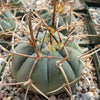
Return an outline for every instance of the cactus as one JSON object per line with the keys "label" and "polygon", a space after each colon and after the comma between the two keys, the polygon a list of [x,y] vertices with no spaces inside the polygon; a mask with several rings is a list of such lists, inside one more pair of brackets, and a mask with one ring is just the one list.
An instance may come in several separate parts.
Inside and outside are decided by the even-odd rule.
{"label": "cactus", "polygon": [[[31,77],[33,84],[45,94],[54,90],[62,86],[63,83],[66,83],[65,79],[60,70],[57,66],[57,62],[62,60],[57,58],[56,59],[52,58],[40,58],[42,59],[38,60],[32,73]],[[70,60],[65,60],[61,65],[68,79],[69,83],[73,81],[79,77],[80,77],[82,68],[82,64],[79,61],[78,56],[82,55],[81,54],[79,47],[76,43],[72,42],[70,42],[68,46],[65,47],[68,52],[72,51],[69,57]],[[27,81],[29,76],[29,74],[31,70],[35,60],[31,58],[24,57],[22,56],[14,55],[12,63],[12,71],[15,78],[17,82]],[[39,49],[41,49],[41,45],[42,45],[40,41],[38,41],[37,49],[41,57],[42,56],[60,57],[64,59],[67,55],[64,50],[63,50],[56,45],[55,44],[54,48],[50,47],[49,49],[47,48],[45,42],[42,50]],[[35,57],[37,55],[33,47],[32,48],[29,44],[23,43],[22,43],[18,45],[17,46],[15,49],[16,52],[20,54],[24,54],[29,55],[33,57]],[[64,89],[62,89],[54,93],[57,94],[62,91],[64,91]],[[30,89],[30,90],[36,92],[31,86]],[[57,36],[57,33],[55,33],[55,36]],[[40,33],[38,34],[42,34],[42,35],[44,34]],[[74,85],[73,83],[71,86]],[[62,36],[61,34],[59,35]],[[63,39],[62,37],[60,38]],[[40,50],[41,51],[41,52],[40,54]],[[74,47],[73,45],[74,43]]]}
{"label": "cactus", "polygon": [[[12,71],[13,75],[17,82],[23,82],[31,80],[30,82],[29,88],[26,86],[28,85],[24,86],[23,87],[28,89],[33,92],[42,94],[46,95],[57,94],[64,91],[64,88],[60,88],[62,87],[64,83],[67,84],[65,88],[67,87],[69,90],[70,92],[70,86],[72,86],[76,83],[72,81],[74,81],[78,78],[80,77],[83,66],[79,60],[78,56],[82,56],[80,55],[82,54],[80,48],[75,42],[71,41],[69,41],[67,36],[64,35],[58,31],[56,32],[53,30],[55,26],[54,25],[55,20],[53,19],[51,27],[51,30],[49,30],[49,28],[41,31],[36,29],[40,29],[43,27],[37,26],[35,27],[33,32],[31,18],[31,13],[30,11],[29,21],[28,26],[29,24],[30,35],[29,33],[30,36],[27,35],[27,39],[23,39],[29,41],[26,43],[19,43],[15,48],[15,52],[17,53],[14,53],[12,61]],[[44,24],[42,20],[41,24]],[[71,83],[70,85],[68,84]]]}
{"label": "cactus", "polygon": [[[13,14],[9,11],[8,11],[4,12],[4,13],[0,15],[0,31],[9,32],[9,31],[13,31],[15,27],[15,22]],[[0,37],[5,38],[9,38],[11,36],[7,35],[2,35],[1,33]]]}

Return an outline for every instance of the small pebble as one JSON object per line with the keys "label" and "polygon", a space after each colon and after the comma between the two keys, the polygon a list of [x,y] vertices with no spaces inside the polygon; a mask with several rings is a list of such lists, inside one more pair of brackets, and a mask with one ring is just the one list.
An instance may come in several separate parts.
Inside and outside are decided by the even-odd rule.
{"label": "small pebble", "polygon": [[89,97],[93,97],[94,96],[92,92],[88,92],[86,93]]}
{"label": "small pebble", "polygon": [[91,86],[89,89],[90,92],[94,92],[96,88],[95,86]]}
{"label": "small pebble", "polygon": [[1,100],[9,100],[7,99],[9,98],[5,97]]}
{"label": "small pebble", "polygon": [[95,12],[95,9],[91,8],[88,10],[92,13]]}
{"label": "small pebble", "polygon": [[14,95],[14,91],[10,91],[10,95],[13,96]]}
{"label": "small pebble", "polygon": [[82,86],[83,86],[82,81],[79,81],[79,85]]}
{"label": "small pebble", "polygon": [[87,89],[83,87],[82,89],[82,93],[86,93]]}
{"label": "small pebble", "polygon": [[21,93],[21,97],[25,98],[23,97],[25,97],[25,94],[23,93]]}
{"label": "small pebble", "polygon": [[51,97],[50,95],[50,100],[56,100],[56,97],[52,95]]}
{"label": "small pebble", "polygon": [[20,96],[20,93],[15,91],[15,95],[17,96]]}
{"label": "small pebble", "polygon": [[0,100],[4,97],[4,93],[0,92]]}
{"label": "small pebble", "polygon": [[95,100],[97,97],[98,99],[100,95],[96,92],[94,92],[94,96]]}
{"label": "small pebble", "polygon": [[12,98],[12,96],[8,97],[7,96],[7,100],[11,100]]}
{"label": "small pebble", "polygon": [[4,94],[6,96],[8,96],[8,92],[6,90]]}
{"label": "small pebble", "polygon": [[96,100],[92,97],[91,96],[89,100]]}
{"label": "small pebble", "polygon": [[77,92],[81,92],[82,90],[81,86],[77,86],[79,87],[76,87]]}
{"label": "small pebble", "polygon": [[[15,98],[14,96],[15,100],[24,100],[19,96],[15,96]],[[37,99],[32,99],[35,100]]]}
{"label": "small pebble", "polygon": [[75,100],[75,96],[77,95],[72,95],[72,96],[71,100]]}
{"label": "small pebble", "polygon": [[14,86],[13,91],[16,91],[18,89],[15,87]]}
{"label": "small pebble", "polygon": [[86,93],[81,93],[80,96],[79,100],[89,100],[89,96],[86,95]]}

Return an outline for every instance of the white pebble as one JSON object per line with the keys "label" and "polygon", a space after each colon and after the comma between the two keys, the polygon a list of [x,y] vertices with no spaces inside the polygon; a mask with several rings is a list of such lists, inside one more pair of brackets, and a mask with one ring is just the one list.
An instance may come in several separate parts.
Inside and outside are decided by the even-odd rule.
{"label": "white pebble", "polygon": [[56,100],[56,97],[52,95],[51,97],[50,95],[50,100]]}
{"label": "white pebble", "polygon": [[95,12],[95,9],[91,8],[88,10],[92,13]]}
{"label": "white pebble", "polygon": [[82,90],[81,86],[77,86],[79,87],[76,87],[76,90],[79,92],[83,91]]}
{"label": "white pebble", "polygon": [[93,97],[95,95],[91,92],[87,92],[86,94],[90,97]]}

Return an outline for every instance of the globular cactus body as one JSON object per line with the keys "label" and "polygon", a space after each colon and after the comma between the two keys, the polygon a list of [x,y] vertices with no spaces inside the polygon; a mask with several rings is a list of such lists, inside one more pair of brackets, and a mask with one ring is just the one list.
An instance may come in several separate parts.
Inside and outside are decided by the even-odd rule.
{"label": "globular cactus body", "polygon": [[[41,58],[41,59],[37,61],[37,62],[30,78],[32,79],[33,84],[45,94],[47,95],[48,92],[54,91],[54,90],[59,88],[60,87],[65,83],[66,83],[65,79],[61,71],[58,67],[57,64],[57,62],[62,60],[63,59],[53,58]],[[68,52],[72,51],[69,57],[70,61],[66,60],[62,63],[61,64],[62,67],[67,77],[69,82],[71,82],[80,77],[82,68],[83,67],[81,63],[79,61],[78,56],[82,55],[81,54],[79,47],[73,42],[71,43],[70,41],[69,45],[68,45],[65,47]],[[17,82],[27,81],[31,70],[35,60],[31,58],[24,57],[16,55],[14,55],[12,63],[12,71],[15,78]],[[41,52],[42,56],[47,56],[58,57],[65,58],[67,55],[64,50],[61,49],[56,46],[55,47],[53,51],[49,51],[46,47],[47,46],[44,46]],[[20,43],[15,49],[16,52],[22,54],[31,55],[29,56],[35,57],[36,55],[34,48],[24,43]],[[54,94],[57,94],[65,90],[63,89],[60,90],[55,92]],[[37,50],[40,51],[40,49],[41,43],[39,43],[38,47],[37,45]],[[36,92],[37,92],[36,90],[31,87],[30,86],[30,90]],[[74,83],[70,85],[74,85]],[[60,36],[62,36],[61,34]]]}

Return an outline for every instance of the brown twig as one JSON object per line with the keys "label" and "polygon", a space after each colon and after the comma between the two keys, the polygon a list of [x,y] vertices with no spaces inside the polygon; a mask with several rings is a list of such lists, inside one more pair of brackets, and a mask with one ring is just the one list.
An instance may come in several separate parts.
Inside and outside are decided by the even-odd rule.
{"label": "brown twig", "polygon": [[91,50],[83,54],[79,57],[79,59],[85,57],[86,56],[93,51],[99,48],[100,48],[100,45],[98,45],[98,46]]}
{"label": "brown twig", "polygon": [[13,56],[11,56],[8,61],[9,67],[10,74],[11,72],[12,74],[10,62],[12,60]]}
{"label": "brown twig", "polygon": [[63,77],[64,75],[65,80],[68,85],[69,92],[68,92],[71,97],[72,97],[72,93],[70,85],[67,77],[61,65],[60,64],[58,65],[57,63],[57,67],[61,70]]}
{"label": "brown twig", "polygon": [[47,29],[50,33],[51,31],[51,29],[41,17],[38,12],[36,15],[41,21],[42,24],[43,22],[43,24]]}
{"label": "brown twig", "polygon": [[26,57],[34,59],[36,59],[36,57],[31,56],[23,54],[22,54],[11,52],[6,49],[2,46],[0,44],[0,49],[4,51],[13,55],[16,55]]}
{"label": "brown twig", "polygon": [[46,33],[46,31],[42,41],[40,49],[40,53],[41,53],[44,41],[45,39]]}
{"label": "brown twig", "polygon": [[69,57],[71,53],[71,50],[66,57],[61,61],[58,62],[57,65],[58,66],[66,60],[68,59],[69,61]]}
{"label": "brown twig", "polygon": [[58,41],[53,34],[50,33],[50,34],[56,42],[56,43],[60,43]]}
{"label": "brown twig", "polygon": [[31,86],[39,93],[43,96],[48,100],[51,100],[41,91],[32,83],[31,82]]}
{"label": "brown twig", "polygon": [[56,0],[53,0],[53,4],[54,8],[53,14],[52,25],[53,30],[54,28],[55,22],[55,18],[56,6]]}
{"label": "brown twig", "polygon": [[23,81],[23,82],[11,83],[3,84],[3,86],[7,86],[18,85],[24,84],[24,83],[28,81]]}
{"label": "brown twig", "polygon": [[30,80],[31,76],[37,62],[38,62],[39,58],[35,59],[31,70],[29,74],[28,80]]}
{"label": "brown twig", "polygon": [[61,44],[62,42],[59,32],[57,32],[58,34],[58,36],[59,38]]}
{"label": "brown twig", "polygon": [[28,83],[27,89],[25,95],[24,100],[27,100],[27,96],[31,83],[32,82]]}
{"label": "brown twig", "polygon": [[31,20],[31,9],[30,11],[29,20],[29,24],[30,34],[32,42],[31,44],[32,44],[37,55],[38,58],[39,56],[39,55],[38,51],[36,47],[35,40],[33,34],[33,32]]}
{"label": "brown twig", "polygon": [[39,38],[38,37],[40,30],[40,26],[38,30],[35,38]]}

